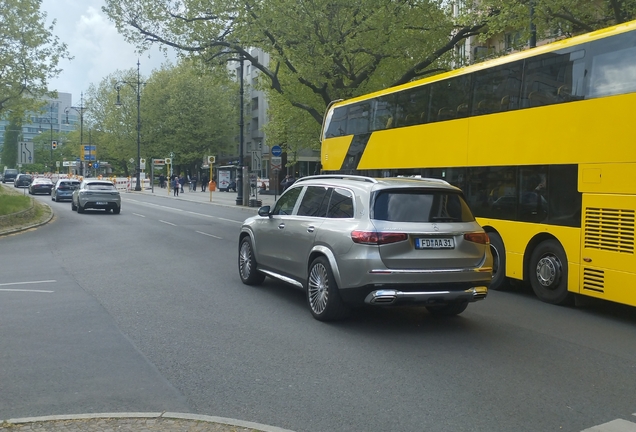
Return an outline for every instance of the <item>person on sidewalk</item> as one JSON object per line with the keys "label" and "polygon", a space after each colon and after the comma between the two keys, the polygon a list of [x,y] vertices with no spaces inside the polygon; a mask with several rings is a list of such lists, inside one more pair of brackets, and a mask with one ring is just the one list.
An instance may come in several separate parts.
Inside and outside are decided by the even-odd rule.
{"label": "person on sidewalk", "polygon": [[179,176],[178,178],[178,182],[180,186],[180,192],[183,193],[184,193],[184,191],[183,187],[185,183],[186,180],[185,175],[183,176]]}
{"label": "person on sidewalk", "polygon": [[207,175],[203,175],[202,180],[201,186],[202,190],[200,191],[205,192],[207,185],[209,181],[209,180]]}
{"label": "person on sidewalk", "polygon": [[173,189],[173,196],[178,197],[179,195],[180,184],[179,183],[179,178],[176,174],[173,180],[171,185]]}
{"label": "person on sidewalk", "polygon": [[198,179],[196,175],[193,175],[191,178],[192,190],[195,191],[197,190],[197,183]]}

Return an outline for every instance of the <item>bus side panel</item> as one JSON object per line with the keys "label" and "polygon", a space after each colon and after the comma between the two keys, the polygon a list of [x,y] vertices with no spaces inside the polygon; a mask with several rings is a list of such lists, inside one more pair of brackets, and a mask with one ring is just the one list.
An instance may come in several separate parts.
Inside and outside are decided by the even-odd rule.
{"label": "bus side panel", "polygon": [[581,293],[595,297],[626,304],[636,306],[636,258],[634,242],[635,238],[636,195],[589,194],[583,193],[583,234],[581,240],[581,274],[582,286]]}
{"label": "bus side panel", "polygon": [[624,163],[622,164],[581,164],[579,170],[579,191],[584,192],[622,194],[636,194],[636,180],[635,176],[636,170],[636,163]]}
{"label": "bus side panel", "polygon": [[332,171],[336,171],[340,170],[342,166],[353,138],[353,135],[347,135],[345,136],[337,137],[325,139],[322,144],[321,151],[321,162],[323,170]]}
{"label": "bus side panel", "polygon": [[533,249],[541,240],[547,236],[556,238],[565,250],[568,261],[568,291],[579,293],[579,267],[581,232],[579,228],[498,220],[494,219],[477,218],[478,223],[486,229],[491,228],[498,232],[501,236],[506,250],[506,277],[523,280],[525,276],[524,271],[524,263],[528,261]]}
{"label": "bus side panel", "polygon": [[467,152],[468,122],[467,118],[455,120],[373,132],[358,166],[359,169],[394,169],[420,167],[430,167],[463,166],[467,165]]}
{"label": "bus side panel", "polygon": [[[636,132],[636,124],[633,120],[633,108],[636,104],[636,93],[579,101],[480,116],[470,117],[469,162],[473,166],[508,165],[528,165],[611,162],[633,162],[636,158],[636,147],[633,143]],[[463,147],[450,147],[448,151],[461,152]],[[462,161],[456,160],[451,166],[459,166]]]}

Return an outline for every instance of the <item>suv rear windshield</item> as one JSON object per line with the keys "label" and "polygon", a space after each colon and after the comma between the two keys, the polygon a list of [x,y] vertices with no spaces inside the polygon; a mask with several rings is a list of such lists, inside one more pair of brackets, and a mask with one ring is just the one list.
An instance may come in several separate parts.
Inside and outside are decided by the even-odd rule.
{"label": "suv rear windshield", "polygon": [[8,175],[6,174],[13,175],[17,175],[18,171],[19,170],[13,169],[8,169],[4,171],[4,175]]}
{"label": "suv rear windshield", "polygon": [[373,219],[398,222],[470,222],[475,220],[461,194],[452,192],[436,190],[418,190],[410,189],[408,190],[385,190],[377,193],[373,208]]}
{"label": "suv rear windshield", "polygon": [[87,185],[87,189],[90,190],[115,190],[115,186],[111,183],[92,183]]}

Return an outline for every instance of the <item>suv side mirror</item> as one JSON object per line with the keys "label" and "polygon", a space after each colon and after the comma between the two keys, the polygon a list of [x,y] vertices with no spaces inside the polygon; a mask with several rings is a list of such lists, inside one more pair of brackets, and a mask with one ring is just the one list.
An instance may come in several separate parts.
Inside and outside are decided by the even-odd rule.
{"label": "suv side mirror", "polygon": [[259,208],[258,213],[259,216],[270,216],[270,212],[271,208],[270,206],[264,206]]}

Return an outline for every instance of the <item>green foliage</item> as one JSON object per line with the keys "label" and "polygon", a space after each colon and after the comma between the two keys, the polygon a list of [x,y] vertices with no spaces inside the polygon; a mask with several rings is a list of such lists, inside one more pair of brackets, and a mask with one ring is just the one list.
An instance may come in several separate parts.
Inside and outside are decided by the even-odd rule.
{"label": "green foliage", "polygon": [[184,60],[180,65],[156,71],[148,82],[144,92],[145,103],[144,118],[144,140],[153,145],[148,149],[154,157],[167,157],[171,152],[175,154],[173,163],[193,170],[197,164],[201,165],[205,155],[219,155],[234,148],[234,138],[237,133],[237,84],[229,79],[225,68],[208,69]]}
{"label": "green foliage", "polygon": [[[322,121],[325,108],[332,100],[353,97],[406,82],[462,64],[465,60],[453,58],[455,46],[471,36],[502,37],[504,33],[519,33],[520,40],[527,41],[530,35],[531,14],[539,39],[578,33],[633,19],[636,9],[636,0],[470,0],[455,2],[439,0],[281,0],[261,2],[225,0],[130,0],[105,0],[104,10],[126,39],[142,49],[153,43],[176,48],[185,56],[198,57],[207,62],[221,63],[243,57],[261,72],[260,85],[270,89],[271,124],[267,128],[268,142],[312,148],[315,144],[313,132]],[[252,54],[252,46],[267,52],[268,62]],[[454,14],[451,5],[463,5],[459,15]],[[304,111],[294,114],[292,108]]]}
{"label": "green foliage", "polygon": [[[141,157],[147,159],[168,157],[172,151],[175,155],[175,162],[185,169],[193,170],[208,155],[216,155],[231,149],[236,132],[236,84],[230,80],[224,68],[205,69],[190,62],[183,61],[177,66],[165,65],[148,78],[140,77],[140,83]],[[130,70],[108,76],[97,86],[91,86],[87,92],[90,117],[85,125],[92,129],[92,143],[96,145],[99,159],[109,161],[119,175],[133,174],[136,163],[130,164],[129,159],[137,160],[137,71]],[[118,87],[120,106],[116,106]]]}
{"label": "green foliage", "polygon": [[51,78],[57,76],[60,71],[57,66],[61,58],[69,58],[65,44],[59,42],[58,38],[52,34],[53,26],[45,27],[46,14],[40,12],[41,0],[0,0],[0,38],[2,46],[0,50],[0,113],[5,112],[10,109],[16,112],[23,112],[27,109],[31,108],[35,98],[47,94],[47,81]]}
{"label": "green foliage", "polygon": [[550,39],[557,37],[566,37],[603,28],[628,21],[636,18],[636,0],[610,0],[596,1],[562,0],[480,0],[473,5],[473,12],[487,16],[488,30],[483,36],[488,37],[505,33],[519,33],[520,40],[524,42],[530,38],[531,21],[536,28],[537,40]]}
{"label": "green foliage", "polygon": [[25,196],[21,195],[11,194],[7,193],[4,188],[0,187],[0,216],[8,215],[22,211],[27,209],[31,206],[31,202],[30,197]]}
{"label": "green foliage", "polygon": [[15,116],[10,116],[10,122],[7,128],[4,132],[4,145],[2,151],[2,165],[11,168],[15,168],[18,161],[18,143],[21,136],[21,132],[22,122],[20,118]]}

